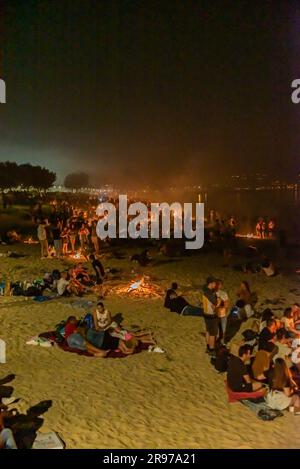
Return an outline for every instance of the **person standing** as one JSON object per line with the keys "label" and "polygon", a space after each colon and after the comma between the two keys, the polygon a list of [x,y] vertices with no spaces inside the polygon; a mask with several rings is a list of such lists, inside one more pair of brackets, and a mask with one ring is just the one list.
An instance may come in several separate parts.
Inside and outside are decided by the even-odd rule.
{"label": "person standing", "polygon": [[98,285],[102,284],[104,276],[105,276],[105,272],[101,262],[94,256],[96,255],[91,254],[89,257],[91,263],[96,275],[96,281],[97,285]]}
{"label": "person standing", "polygon": [[274,236],[275,224],[273,220],[271,220],[273,219],[269,220],[268,225],[268,235],[271,239]]}
{"label": "person standing", "polygon": [[72,255],[73,254],[75,253],[75,247],[77,235],[77,231],[76,228],[75,223],[71,223],[70,230],[69,229],[69,234],[71,246]]}
{"label": "person standing", "polygon": [[54,241],[55,254],[57,258],[61,258],[62,254],[62,246],[61,231],[60,222],[58,222],[52,227],[51,232],[52,230],[53,243]]}
{"label": "person standing", "polygon": [[68,254],[69,238],[69,230],[66,226],[62,231],[61,236],[63,248],[63,255],[67,255]]}
{"label": "person standing", "polygon": [[88,238],[89,232],[85,225],[85,223],[82,223],[81,227],[78,232],[79,236],[81,251],[84,252],[87,242],[88,242]]}
{"label": "person standing", "polygon": [[37,236],[41,246],[41,258],[45,258],[48,257],[49,253],[48,247],[47,234],[46,228],[47,224],[46,224],[45,220],[43,220],[39,222],[37,232]]}
{"label": "person standing", "polygon": [[94,247],[94,251],[97,256],[99,253],[99,239],[97,235],[97,229],[96,231],[97,226],[97,222],[94,220],[93,220],[91,228],[91,240]]}
{"label": "person standing", "polygon": [[220,304],[217,309],[218,320],[219,330],[219,335],[221,342],[224,342],[225,335],[227,322],[227,315],[229,307],[229,298],[227,293],[223,288],[223,284],[222,280],[218,279],[216,283],[216,294],[219,300],[220,300]]}
{"label": "person standing", "polygon": [[208,277],[206,283],[206,284],[203,288],[203,305],[204,317],[206,328],[206,333],[207,353],[214,355],[215,353],[215,346],[216,338],[218,335],[218,318],[216,309],[220,303],[216,294],[216,279],[213,277]]}

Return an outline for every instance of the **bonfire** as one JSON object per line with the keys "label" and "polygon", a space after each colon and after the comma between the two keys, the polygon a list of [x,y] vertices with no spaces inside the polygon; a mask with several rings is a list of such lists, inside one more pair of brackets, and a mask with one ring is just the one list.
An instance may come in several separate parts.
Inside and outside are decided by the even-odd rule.
{"label": "bonfire", "polygon": [[39,241],[35,240],[31,237],[30,237],[22,242],[25,244],[39,244]]}
{"label": "bonfire", "polygon": [[271,239],[267,237],[262,237],[257,235],[253,233],[249,233],[245,234],[238,233],[237,232],[236,237],[242,238],[255,239]]}
{"label": "bonfire", "polygon": [[157,285],[150,281],[149,277],[142,277],[140,280],[132,282],[128,284],[114,288],[114,292],[119,295],[127,296],[131,298],[159,298],[163,295],[163,291],[161,287]]}
{"label": "bonfire", "polygon": [[69,257],[75,260],[86,260],[86,257],[82,254],[80,250],[79,250],[74,253],[69,254]]}

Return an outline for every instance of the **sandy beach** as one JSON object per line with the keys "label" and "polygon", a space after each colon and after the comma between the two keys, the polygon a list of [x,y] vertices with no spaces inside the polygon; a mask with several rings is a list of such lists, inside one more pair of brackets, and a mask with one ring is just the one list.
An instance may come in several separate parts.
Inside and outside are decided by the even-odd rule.
{"label": "sandy beach", "polygon": [[[299,418],[286,411],[282,417],[270,422],[262,422],[247,408],[240,403],[228,404],[224,386],[224,374],[218,374],[210,364],[210,359],[205,352],[203,318],[181,317],[163,308],[163,299],[146,299],[138,300],[109,295],[104,302],[113,314],[122,313],[125,328],[137,325],[152,330],[159,346],[166,350],[165,354],[144,352],[120,359],[91,358],[64,352],[57,347],[47,348],[26,345],[26,341],[32,336],[51,329],[70,314],[83,315],[84,311],[70,306],[71,298],[40,303],[18,297],[0,297],[0,337],[7,342],[7,363],[1,366],[1,375],[16,373],[14,396],[22,398],[16,406],[21,412],[42,400],[51,399],[54,404],[44,416],[43,432],[58,431],[68,448],[294,448],[300,448]],[[267,300],[276,298],[282,301],[273,311],[280,316],[284,307],[300,299],[300,284],[296,274],[282,274],[274,278],[267,278],[259,274],[244,274],[220,267],[223,261],[218,255],[201,253],[196,256],[173,260],[158,256],[157,265],[146,268],[145,273],[164,289],[173,281],[178,282],[188,300],[193,304],[199,304],[201,287],[208,275],[213,274],[223,279],[232,301],[240,281],[246,278],[259,296],[258,307]],[[65,266],[64,262],[53,260],[39,260],[38,246],[22,245],[15,249],[27,255],[19,259],[1,257],[1,274],[16,280],[40,278],[44,272]],[[132,266],[127,259],[103,259],[104,267],[115,267],[122,270],[122,274],[130,278]],[[232,340],[239,343],[240,333]],[[8,247],[2,246],[0,252],[6,252]],[[95,294],[86,298],[96,300]]]}

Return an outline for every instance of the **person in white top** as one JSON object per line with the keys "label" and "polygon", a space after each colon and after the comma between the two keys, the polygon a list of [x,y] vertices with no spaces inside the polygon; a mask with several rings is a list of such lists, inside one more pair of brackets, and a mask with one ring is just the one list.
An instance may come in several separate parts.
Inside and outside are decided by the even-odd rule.
{"label": "person in white top", "polygon": [[289,337],[294,338],[296,338],[298,335],[299,333],[300,332],[295,329],[294,320],[292,309],[293,308],[286,308],[283,316],[281,319],[282,324],[288,333]]}
{"label": "person in white top", "polygon": [[296,366],[298,371],[300,372],[300,347],[297,347],[292,353],[292,358],[291,356],[292,363]]}
{"label": "person in white top", "polygon": [[67,295],[70,293],[69,284],[70,283],[68,279],[67,281],[67,274],[68,273],[65,272],[61,273],[61,278],[58,280],[57,285],[57,291],[59,296],[62,296]]}
{"label": "person in white top", "polygon": [[276,354],[273,358],[273,363],[278,358],[282,358],[286,361],[289,366],[290,364],[290,358],[289,358],[292,352],[292,348],[288,345],[290,345],[290,340],[287,336],[287,332],[284,328],[280,328],[276,333],[276,339],[275,344],[278,348],[278,352]]}

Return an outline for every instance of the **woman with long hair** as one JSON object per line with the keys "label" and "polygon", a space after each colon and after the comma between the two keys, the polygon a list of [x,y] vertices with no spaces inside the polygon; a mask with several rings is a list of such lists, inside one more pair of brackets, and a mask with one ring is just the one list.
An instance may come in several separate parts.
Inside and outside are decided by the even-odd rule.
{"label": "woman with long hair", "polygon": [[266,402],[268,406],[274,409],[279,410],[283,410],[293,406],[300,407],[300,397],[295,393],[297,390],[297,386],[293,379],[290,371],[284,359],[280,358],[275,359],[275,363],[272,375],[270,382],[270,390],[266,397]]}

